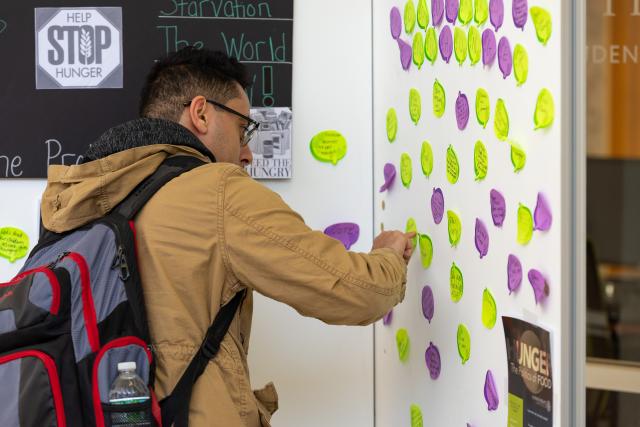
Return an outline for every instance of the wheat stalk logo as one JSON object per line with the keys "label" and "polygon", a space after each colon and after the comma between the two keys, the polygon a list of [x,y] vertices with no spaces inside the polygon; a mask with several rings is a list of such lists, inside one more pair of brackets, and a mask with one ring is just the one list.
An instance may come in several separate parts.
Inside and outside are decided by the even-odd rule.
{"label": "wheat stalk logo", "polygon": [[89,59],[92,55],[92,42],[90,32],[82,28],[80,42],[80,54],[84,57],[84,61],[81,61],[85,64],[89,64]]}

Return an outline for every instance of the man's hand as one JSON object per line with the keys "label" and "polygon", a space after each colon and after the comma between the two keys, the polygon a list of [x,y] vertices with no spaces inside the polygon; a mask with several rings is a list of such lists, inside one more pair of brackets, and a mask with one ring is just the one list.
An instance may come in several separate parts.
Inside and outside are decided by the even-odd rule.
{"label": "man's hand", "polygon": [[374,240],[372,250],[383,248],[391,248],[404,258],[405,262],[408,263],[414,250],[411,239],[416,236],[416,232],[404,233],[400,231],[382,231]]}

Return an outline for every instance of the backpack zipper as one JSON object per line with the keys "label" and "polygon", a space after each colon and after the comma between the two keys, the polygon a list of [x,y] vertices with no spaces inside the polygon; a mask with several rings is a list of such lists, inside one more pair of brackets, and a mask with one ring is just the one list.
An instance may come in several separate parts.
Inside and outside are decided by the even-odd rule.
{"label": "backpack zipper", "polygon": [[119,245],[111,267],[113,269],[119,269],[119,275],[120,279],[124,282],[128,280],[130,276],[130,269],[126,257],[124,247],[123,245]]}

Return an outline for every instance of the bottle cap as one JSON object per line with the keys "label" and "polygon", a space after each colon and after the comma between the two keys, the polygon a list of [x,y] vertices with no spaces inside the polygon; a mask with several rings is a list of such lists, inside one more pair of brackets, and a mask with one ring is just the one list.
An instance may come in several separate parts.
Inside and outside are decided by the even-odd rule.
{"label": "bottle cap", "polygon": [[136,370],[136,362],[130,361],[132,362],[126,362],[118,363],[117,367],[119,372],[132,370]]}

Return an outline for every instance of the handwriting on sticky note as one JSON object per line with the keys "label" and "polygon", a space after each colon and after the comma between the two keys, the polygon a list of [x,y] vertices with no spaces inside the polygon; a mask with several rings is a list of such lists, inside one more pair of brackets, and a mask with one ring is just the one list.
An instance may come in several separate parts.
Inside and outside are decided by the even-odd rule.
{"label": "handwriting on sticky note", "polygon": [[12,263],[26,256],[29,249],[29,239],[26,233],[18,228],[10,227],[0,228],[0,256],[8,260]]}
{"label": "handwriting on sticky note", "polygon": [[474,65],[480,61],[482,54],[482,41],[480,32],[476,26],[470,26],[468,34],[468,44],[469,56],[471,64]]}
{"label": "handwriting on sticky note", "polygon": [[398,125],[397,116],[396,112],[394,108],[390,108],[387,113],[386,120],[386,129],[387,133],[388,141],[391,142],[395,141],[397,135]]}
{"label": "handwriting on sticky note", "polygon": [[483,292],[482,309],[482,321],[484,326],[488,329],[492,329],[495,325],[497,318],[497,309],[495,300],[489,289],[485,288]]}
{"label": "handwriting on sticky note", "polygon": [[421,301],[422,311],[424,316],[430,324],[434,316],[435,304],[433,292],[430,286],[427,285],[422,288]]}
{"label": "handwriting on sticky note", "polygon": [[400,328],[396,333],[396,341],[399,359],[403,362],[407,361],[409,356],[410,340],[408,332],[405,328]]}
{"label": "handwriting on sticky note", "polygon": [[413,123],[417,124],[421,116],[421,97],[420,93],[416,88],[411,88],[409,94],[409,107],[410,117]]}
{"label": "handwriting on sticky note", "polygon": [[449,240],[452,247],[456,247],[460,241],[462,229],[461,221],[459,217],[455,212],[449,210],[447,211],[448,223],[448,228]]}
{"label": "handwriting on sticky note", "polygon": [[533,231],[533,218],[530,209],[524,205],[520,204],[518,209],[517,218],[517,242],[522,245],[525,245],[529,243],[532,237]]}
{"label": "handwriting on sticky note", "polygon": [[526,50],[523,45],[517,44],[514,49],[513,58],[513,65],[515,78],[519,86],[525,83],[528,77],[528,55]]}
{"label": "handwriting on sticky note", "polygon": [[454,32],[454,50],[456,59],[461,66],[467,58],[468,47],[467,40],[467,36],[464,30],[458,27],[455,27]]}
{"label": "handwriting on sticky note", "polygon": [[482,125],[485,129],[490,117],[490,103],[489,96],[485,89],[479,88],[476,93],[476,99],[475,104],[476,116],[478,123]]}
{"label": "handwriting on sticky note", "polygon": [[433,244],[431,239],[428,235],[424,234],[419,234],[419,238],[418,243],[420,254],[421,262],[424,269],[429,268],[432,262],[433,256]]}
{"label": "handwriting on sticky note", "polygon": [[475,14],[474,19],[477,25],[483,25],[487,20],[489,15],[489,11],[488,0],[475,0]]}
{"label": "handwriting on sticky note", "polygon": [[535,129],[547,128],[547,127],[551,126],[554,120],[554,100],[549,90],[545,88],[540,91],[537,100],[534,115],[534,119]]}
{"label": "handwriting on sticky note", "polygon": [[452,302],[459,302],[463,296],[464,290],[464,284],[463,275],[461,271],[457,265],[453,262],[450,272],[450,294]]}
{"label": "handwriting on sticky note", "polygon": [[457,342],[458,352],[463,364],[464,364],[469,360],[471,352],[471,339],[469,331],[467,327],[463,324],[459,324],[457,332]]}
{"label": "handwriting on sticky note", "polygon": [[417,22],[420,28],[426,29],[429,23],[429,12],[426,0],[419,0],[417,10]]}
{"label": "handwriting on sticky note", "polygon": [[487,150],[485,146],[481,141],[477,141],[474,148],[474,167],[475,177],[476,181],[480,181],[485,179],[487,175],[488,169],[488,154]]}
{"label": "handwriting on sticky note", "polygon": [[494,131],[496,136],[499,140],[504,141],[508,138],[509,130],[509,117],[504,100],[500,98],[497,101],[495,110],[494,127]]}
{"label": "handwriting on sticky note", "polygon": [[540,42],[544,45],[546,45],[551,36],[552,30],[552,19],[550,13],[546,10],[540,7],[531,7],[530,11],[536,32],[537,37]]}
{"label": "handwriting on sticky note", "polygon": [[421,149],[421,165],[423,173],[428,179],[433,171],[433,151],[431,146],[428,141],[423,141]]}
{"label": "handwriting on sticky note", "polygon": [[429,345],[425,352],[425,360],[430,376],[430,378],[434,380],[438,379],[441,371],[441,359],[439,349],[431,341]]}
{"label": "handwriting on sticky note", "polygon": [[402,153],[401,157],[400,166],[401,180],[403,184],[408,189],[412,180],[412,161],[410,157],[407,153]]}
{"label": "handwriting on sticky note", "polygon": [[427,31],[426,35],[425,44],[425,50],[426,58],[433,64],[437,58],[438,52],[438,40],[435,29],[431,26]]}
{"label": "handwriting on sticky note", "polygon": [[446,161],[446,172],[448,181],[452,184],[458,183],[459,175],[459,164],[458,160],[457,155],[452,145],[450,145],[447,150]]}
{"label": "handwriting on sticky note", "polygon": [[436,80],[433,86],[433,109],[435,117],[441,118],[444,114],[446,106],[446,96],[444,88],[440,82]]}
{"label": "handwriting on sticky note", "polygon": [[333,130],[328,130],[319,133],[313,137],[310,143],[310,149],[315,159],[324,162],[329,162],[335,165],[346,155],[347,149],[346,139],[337,131]]}

